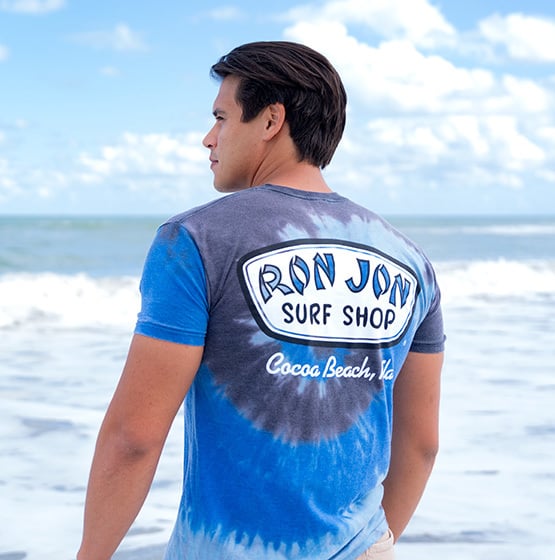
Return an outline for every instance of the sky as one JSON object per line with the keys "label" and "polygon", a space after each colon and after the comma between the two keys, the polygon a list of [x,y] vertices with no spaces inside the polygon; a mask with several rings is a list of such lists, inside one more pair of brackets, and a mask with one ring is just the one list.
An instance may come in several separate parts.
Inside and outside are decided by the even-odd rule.
{"label": "sky", "polygon": [[212,104],[219,86],[209,75],[209,67],[238,44],[261,40],[289,40],[307,44],[326,55],[342,75],[349,101],[346,132],[331,164],[324,172],[328,183],[336,191],[383,214],[451,215],[456,214],[555,214],[555,3],[550,0],[344,0],[263,2],[252,0],[218,3],[189,0],[0,0],[0,214],[174,214],[220,196],[213,190],[207,150],[200,142],[213,123]]}

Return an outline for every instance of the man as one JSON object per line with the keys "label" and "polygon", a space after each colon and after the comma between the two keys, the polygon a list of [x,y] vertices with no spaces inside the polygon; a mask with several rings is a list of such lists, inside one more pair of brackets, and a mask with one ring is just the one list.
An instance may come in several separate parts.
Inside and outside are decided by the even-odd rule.
{"label": "man", "polygon": [[123,374],[100,431],[88,488],[83,539],[78,560],[105,560],[110,558],[136,516],[149,489],[166,435],[179,407],[185,399],[185,466],[182,501],[165,559],[323,559],[392,558],[393,539],[402,533],[421,497],[436,455],[440,374],[444,339],[438,289],[431,265],[418,248],[378,216],[330,190],[320,171],[330,161],[344,129],[346,96],[338,74],[324,57],[303,45],[285,42],[262,42],[239,46],[213,66],[212,73],[222,82],[213,107],[215,123],[202,143],[209,149],[216,190],[230,195],[170,219],[158,232],[146,262],[141,285],[142,307]]}

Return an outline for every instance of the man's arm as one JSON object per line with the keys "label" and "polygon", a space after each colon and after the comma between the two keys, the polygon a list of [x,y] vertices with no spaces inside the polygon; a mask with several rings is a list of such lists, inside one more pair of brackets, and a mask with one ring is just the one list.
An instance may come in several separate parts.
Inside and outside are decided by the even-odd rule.
{"label": "man's arm", "polygon": [[132,341],[126,363],[120,380],[99,432],[89,480],[85,509],[83,538],[77,558],[81,560],[108,560],[115,551],[140,510],[148,492],[170,427],[199,367],[204,347],[183,345],[163,341],[135,334]]}
{"label": "man's arm", "polygon": [[407,525],[417,506],[431,472],[438,449],[438,431],[440,388],[440,376],[443,360],[443,353],[433,354],[424,354],[410,352],[395,383],[393,413],[393,430],[390,468],[384,483],[383,507],[390,527],[397,541]]}

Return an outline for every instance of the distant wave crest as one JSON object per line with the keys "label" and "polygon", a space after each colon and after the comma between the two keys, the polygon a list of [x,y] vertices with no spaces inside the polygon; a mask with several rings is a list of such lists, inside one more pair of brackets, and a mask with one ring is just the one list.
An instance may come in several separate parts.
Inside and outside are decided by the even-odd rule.
{"label": "distant wave crest", "polygon": [[436,270],[442,294],[442,301],[445,306],[454,305],[487,299],[511,298],[525,300],[549,297],[555,297],[555,261],[518,261],[500,259],[496,260],[453,262],[444,262],[436,264]]}
{"label": "distant wave crest", "polygon": [[137,277],[111,277],[95,278],[84,274],[66,275],[51,273],[0,274],[0,328],[23,326],[33,324],[40,326],[55,326],[71,328],[103,327],[133,327],[140,304]]}
{"label": "distant wave crest", "polygon": [[[22,273],[0,275],[0,329],[26,325],[48,326],[66,328],[110,327],[132,329],[140,308],[139,279],[131,276],[93,277],[85,274],[65,275],[50,273]],[[442,294],[442,302],[445,307],[481,302],[485,300],[508,298],[524,300],[543,298],[555,298],[555,261],[516,261],[499,259],[495,260],[436,263],[436,270]]]}

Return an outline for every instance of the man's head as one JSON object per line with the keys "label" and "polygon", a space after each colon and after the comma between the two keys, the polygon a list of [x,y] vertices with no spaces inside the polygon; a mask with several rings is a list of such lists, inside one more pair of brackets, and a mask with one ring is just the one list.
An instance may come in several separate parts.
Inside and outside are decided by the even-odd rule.
{"label": "man's head", "polygon": [[211,69],[211,74],[220,79],[233,76],[239,79],[235,97],[242,110],[242,122],[249,122],[270,104],[281,103],[285,109],[285,118],[300,161],[305,161],[317,167],[323,168],[330,162],[344,131],[345,123],[346,94],[339,75],[324,56],[304,45],[283,41],[250,43],[237,47],[218,61]]}

